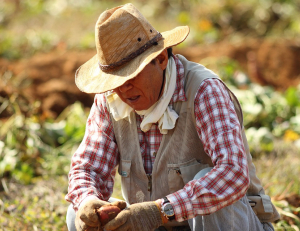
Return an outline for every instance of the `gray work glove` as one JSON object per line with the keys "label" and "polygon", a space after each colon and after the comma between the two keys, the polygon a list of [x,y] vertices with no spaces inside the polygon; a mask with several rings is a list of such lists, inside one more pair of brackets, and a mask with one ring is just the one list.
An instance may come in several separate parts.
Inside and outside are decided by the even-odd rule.
{"label": "gray work glove", "polygon": [[94,231],[103,230],[97,228],[101,226],[97,213],[96,214],[95,210],[109,203],[105,201],[97,199],[95,201],[94,199],[87,202],[82,206],[79,209],[76,214],[75,222],[75,226],[77,231],[86,231],[86,230],[90,231]]}
{"label": "gray work glove", "polygon": [[133,204],[128,208],[122,211],[113,219],[104,226],[105,230],[126,231],[135,231],[139,230],[148,231],[153,231],[164,223],[163,222],[161,216],[160,211],[157,206],[154,202],[144,202],[140,203]]}

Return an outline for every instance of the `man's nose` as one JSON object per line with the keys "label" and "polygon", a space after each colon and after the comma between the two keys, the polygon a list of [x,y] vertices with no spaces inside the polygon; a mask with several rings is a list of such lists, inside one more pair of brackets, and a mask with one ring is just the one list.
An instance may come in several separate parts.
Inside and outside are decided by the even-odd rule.
{"label": "man's nose", "polygon": [[125,82],[123,85],[122,84],[119,88],[119,91],[123,93],[124,93],[132,88],[132,83],[131,85],[130,81]]}

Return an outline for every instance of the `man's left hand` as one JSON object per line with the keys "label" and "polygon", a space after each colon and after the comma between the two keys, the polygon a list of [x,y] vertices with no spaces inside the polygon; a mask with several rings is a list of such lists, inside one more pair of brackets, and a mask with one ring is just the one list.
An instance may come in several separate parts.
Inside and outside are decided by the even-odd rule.
{"label": "man's left hand", "polygon": [[130,205],[130,207],[120,212],[114,219],[107,223],[104,227],[107,230],[126,231],[135,230],[152,231],[157,228],[163,224],[161,213],[157,205],[153,202],[141,202],[143,203],[138,203]]}

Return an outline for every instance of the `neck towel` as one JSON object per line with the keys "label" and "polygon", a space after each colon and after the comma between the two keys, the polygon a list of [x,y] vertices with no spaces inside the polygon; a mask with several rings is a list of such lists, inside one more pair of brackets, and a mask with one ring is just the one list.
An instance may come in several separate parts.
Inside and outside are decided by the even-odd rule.
{"label": "neck towel", "polygon": [[[143,120],[140,126],[142,131],[145,132],[149,131],[153,123],[158,123],[159,129],[162,134],[167,134],[168,130],[174,129],[178,115],[169,105],[169,103],[175,90],[176,84],[176,79],[177,75],[176,66],[174,59],[170,56],[165,73],[165,83],[163,93],[159,100],[153,105],[149,109],[140,111],[134,111],[138,114],[144,116]],[[117,121],[121,119],[129,119],[130,114],[133,110],[130,106],[123,102],[115,92],[107,92],[106,96],[110,111],[114,119]]]}

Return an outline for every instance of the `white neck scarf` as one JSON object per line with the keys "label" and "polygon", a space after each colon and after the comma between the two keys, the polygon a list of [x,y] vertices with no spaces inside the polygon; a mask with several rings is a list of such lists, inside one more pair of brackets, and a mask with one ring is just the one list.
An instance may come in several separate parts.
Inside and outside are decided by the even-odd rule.
{"label": "white neck scarf", "polygon": [[[149,109],[135,112],[140,115],[144,115],[144,118],[140,126],[142,131],[145,132],[149,131],[153,123],[158,122],[159,129],[162,134],[167,134],[167,132],[175,127],[175,124],[178,117],[177,113],[168,105],[170,101],[175,90],[176,84],[176,79],[177,75],[175,62],[173,58],[169,58],[169,59],[165,73],[165,84],[163,93],[159,100],[153,105]],[[109,106],[109,110],[116,121],[123,119],[129,118],[130,114],[133,109],[128,105],[121,100],[116,93],[111,92],[106,95]]]}

